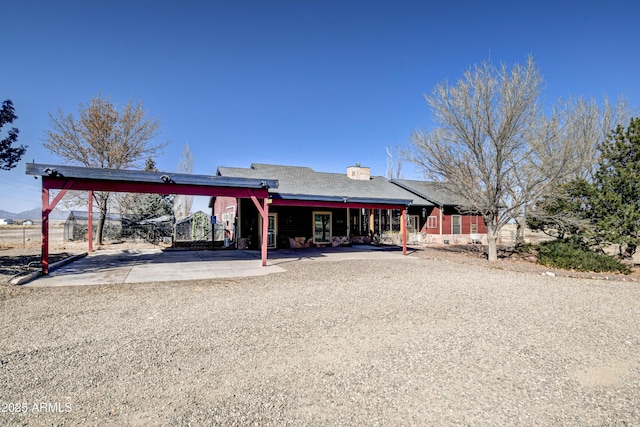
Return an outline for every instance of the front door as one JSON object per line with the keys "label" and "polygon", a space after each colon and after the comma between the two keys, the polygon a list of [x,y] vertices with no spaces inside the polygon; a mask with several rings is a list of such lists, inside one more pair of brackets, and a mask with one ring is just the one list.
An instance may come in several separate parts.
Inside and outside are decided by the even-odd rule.
{"label": "front door", "polygon": [[267,244],[268,248],[275,249],[277,245],[277,213],[269,213],[268,216]]}
{"label": "front door", "polygon": [[417,215],[410,215],[408,218],[408,232],[413,233],[419,232],[419,218],[421,218]]}
{"label": "front door", "polygon": [[332,229],[331,231],[332,221],[332,216],[331,212],[317,212],[313,211],[313,238],[314,243],[319,244],[331,243]]}

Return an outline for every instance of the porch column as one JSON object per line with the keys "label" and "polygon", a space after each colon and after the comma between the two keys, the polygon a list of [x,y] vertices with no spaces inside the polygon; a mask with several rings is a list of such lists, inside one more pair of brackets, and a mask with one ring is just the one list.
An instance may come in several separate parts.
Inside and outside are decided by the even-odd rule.
{"label": "porch column", "polygon": [[235,199],[236,210],[234,214],[234,238],[236,250],[238,247],[238,242],[242,235],[242,222],[241,201],[239,197]]}
{"label": "porch column", "polygon": [[262,215],[262,234],[261,249],[262,265],[263,267],[267,265],[267,258],[268,224],[268,212],[269,202],[268,204],[269,199],[264,197],[263,202],[263,208],[261,213]]}
{"label": "porch column", "polygon": [[74,181],[67,181],[58,194],[54,197],[53,201],[49,202],[49,187],[46,181],[46,177],[43,176],[42,191],[42,232],[41,255],[42,275],[49,275],[49,216],[52,211],[60,200],[73,185]]}
{"label": "porch column", "polygon": [[406,206],[402,208],[401,213],[401,226],[403,245],[403,255],[407,255],[407,208]]}
{"label": "porch column", "polygon": [[89,191],[88,194],[88,251],[89,253],[93,252],[93,215],[92,211],[93,195],[93,191]]}
{"label": "porch column", "polygon": [[268,208],[269,200],[267,196],[260,202],[256,196],[252,194],[250,197],[257,209],[262,218],[261,248],[261,252],[262,264],[263,267],[267,265],[267,251],[268,229]]}
{"label": "porch column", "polygon": [[42,232],[41,251],[41,255],[42,275],[49,275],[49,248],[48,239],[49,233],[48,229],[49,205],[49,190],[43,186],[42,191],[42,221],[41,226]]}
{"label": "porch column", "polygon": [[374,213],[374,209],[372,208],[368,210],[370,211],[369,221],[369,229],[374,235],[375,233],[375,226]]}
{"label": "porch column", "polygon": [[347,211],[347,215],[346,222],[347,226],[346,229],[346,233],[347,237],[350,237],[351,233],[350,213],[350,209],[348,206],[346,210]]}

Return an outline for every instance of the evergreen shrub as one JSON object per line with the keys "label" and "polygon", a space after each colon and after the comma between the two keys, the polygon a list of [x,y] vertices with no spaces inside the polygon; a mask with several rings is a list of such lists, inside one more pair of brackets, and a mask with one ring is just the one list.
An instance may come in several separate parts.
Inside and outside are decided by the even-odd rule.
{"label": "evergreen shrub", "polygon": [[593,251],[583,245],[572,241],[564,240],[555,240],[543,242],[539,245],[537,263],[551,267],[569,270],[597,272],[617,272],[625,274],[631,274],[630,267],[611,256]]}

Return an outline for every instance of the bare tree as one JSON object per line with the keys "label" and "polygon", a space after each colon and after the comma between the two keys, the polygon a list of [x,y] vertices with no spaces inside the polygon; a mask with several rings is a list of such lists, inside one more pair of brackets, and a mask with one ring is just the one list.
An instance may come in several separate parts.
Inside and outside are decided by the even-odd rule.
{"label": "bare tree", "polygon": [[619,124],[628,123],[631,117],[638,114],[637,110],[632,109],[624,98],[620,97],[614,104],[606,96],[600,104],[593,98],[573,97],[566,100],[560,100],[554,112],[559,122],[557,130],[559,145],[572,148],[571,167],[558,183],[540,198],[530,202],[522,217],[515,221],[523,228],[525,219],[531,227],[561,238],[577,234],[580,229],[582,234],[589,229],[593,230],[593,224],[584,219],[582,202],[575,202],[586,183],[593,182],[596,175],[601,154],[600,148],[603,141],[607,141],[611,133]]}
{"label": "bare tree", "polygon": [[394,176],[394,167],[395,165],[393,153],[391,147],[385,147],[387,155],[387,164],[386,177],[391,180]]}
{"label": "bare tree", "polygon": [[454,86],[446,82],[437,84],[432,94],[425,97],[431,109],[436,127],[430,131],[417,131],[413,133],[407,158],[418,166],[428,177],[448,181],[463,202],[460,211],[482,215],[487,227],[489,263],[497,261],[497,240],[502,227],[521,213],[528,202],[542,194],[567,170],[570,149],[557,150],[552,146],[557,143],[555,117],[546,118],[539,113],[539,102],[543,79],[533,59],[529,57],[525,65],[517,64],[510,68],[505,65],[495,66],[488,62],[470,68]]}
{"label": "bare tree", "polygon": [[387,165],[386,176],[388,179],[397,178],[402,178],[402,156],[399,151],[400,151],[396,145],[396,155],[394,156],[393,147],[385,147],[387,155]]}
{"label": "bare tree", "polygon": [[[563,162],[563,170],[555,176],[556,180],[549,182],[552,186],[547,185],[541,186],[536,182],[542,177],[545,181],[553,177],[546,174],[540,175],[536,169],[522,168],[516,171],[521,182],[520,187],[540,187],[545,194],[533,191],[529,194],[530,199],[524,203],[520,214],[513,217],[516,224],[516,244],[524,243],[524,231],[527,217],[530,213],[530,209],[544,196],[549,196],[553,193],[557,198],[566,195],[563,184],[576,179],[592,179],[600,155],[598,147],[617,123],[626,122],[631,115],[627,102],[621,97],[614,106],[606,96],[600,106],[594,98],[572,97],[567,100],[560,100],[549,118],[542,116],[540,120],[540,126],[536,127],[539,133],[532,141],[536,152],[549,163],[555,160]],[[551,171],[555,171],[557,166],[551,167]]]}
{"label": "bare tree", "polygon": [[[69,163],[89,167],[120,169],[140,167],[144,160],[157,154],[165,144],[155,144],[151,142],[157,135],[160,124],[159,119],[148,117],[141,102],[134,104],[130,101],[120,110],[109,100],[98,96],[93,98],[88,106],[80,103],[77,118],[71,114],[65,115],[60,108],[56,115],[50,114],[51,129],[46,131],[46,141],[44,145],[49,151],[64,159]],[[100,211],[97,233],[98,244],[103,244],[103,233],[110,193],[106,192],[94,192],[94,198]]]}
{"label": "bare tree", "polygon": [[562,136],[566,143],[572,143],[575,148],[574,152],[575,174],[568,179],[585,179],[590,180],[595,172],[595,168],[600,157],[599,146],[602,141],[606,140],[610,133],[618,124],[627,123],[633,114],[626,100],[620,97],[614,105],[606,96],[601,105],[594,98],[572,97],[565,101],[560,100],[558,110],[563,125]]}
{"label": "bare tree", "polygon": [[[184,218],[190,215],[193,203],[193,196],[177,195],[174,204],[174,214],[176,218]],[[193,165],[194,163],[193,154],[188,144],[186,144],[182,153],[182,159],[178,164],[178,172],[185,173],[193,173]]]}

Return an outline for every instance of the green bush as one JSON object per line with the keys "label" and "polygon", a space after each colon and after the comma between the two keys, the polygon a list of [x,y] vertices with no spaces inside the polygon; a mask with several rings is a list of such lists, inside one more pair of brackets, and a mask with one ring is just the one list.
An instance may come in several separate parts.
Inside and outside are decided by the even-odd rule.
{"label": "green bush", "polygon": [[584,246],[574,242],[563,240],[545,241],[539,245],[537,261],[540,264],[556,268],[580,271],[603,272],[619,272],[625,274],[631,274],[630,267],[622,263],[614,257],[595,252]]}
{"label": "green bush", "polygon": [[514,251],[515,252],[521,254],[532,254],[536,248],[536,245],[535,245],[531,243],[523,243],[515,246]]}

